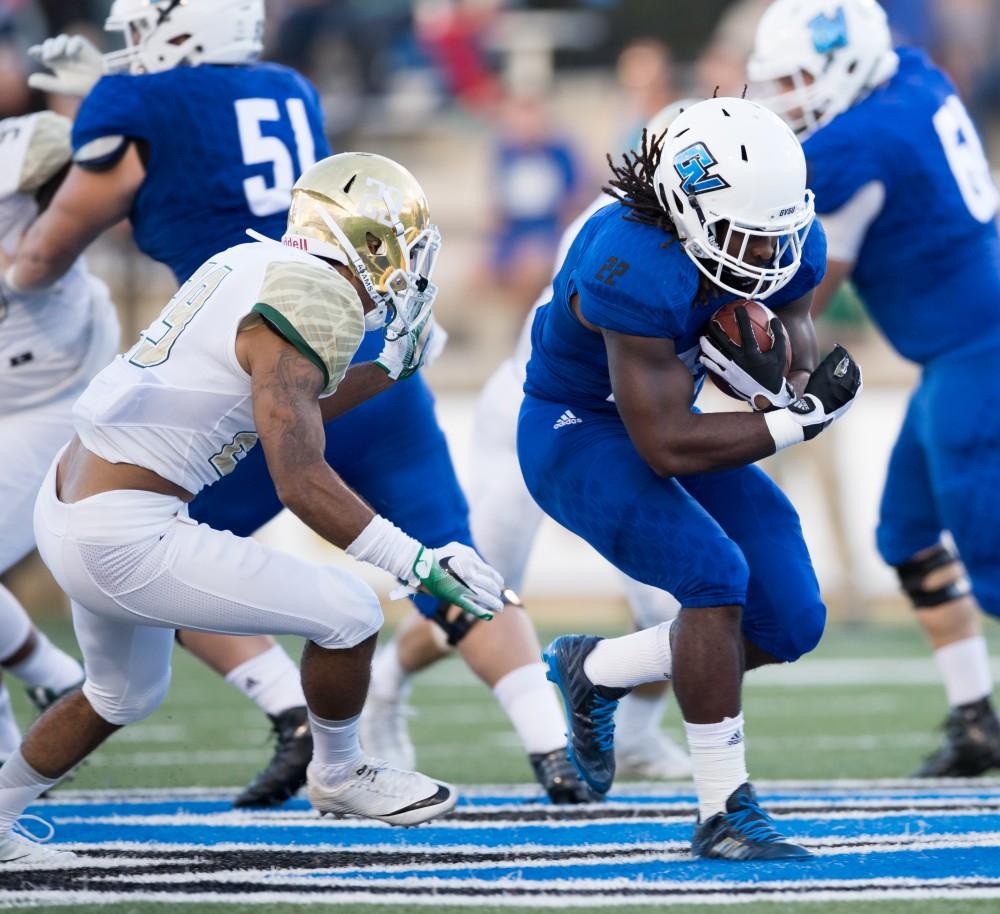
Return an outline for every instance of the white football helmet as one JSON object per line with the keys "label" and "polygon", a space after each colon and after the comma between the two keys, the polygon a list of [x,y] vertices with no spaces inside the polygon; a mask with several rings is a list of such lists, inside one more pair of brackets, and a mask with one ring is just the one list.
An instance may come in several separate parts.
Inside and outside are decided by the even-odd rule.
{"label": "white football helmet", "polygon": [[[815,217],[813,194],[806,187],[806,165],[802,147],[788,126],[770,110],[744,99],[727,97],[704,100],[680,113],[667,129],[653,181],[662,206],[668,211],[685,251],[700,271],[717,286],[745,298],[764,299],[788,283],[800,265],[803,244]],[[750,258],[760,239],[768,241],[772,255],[764,262],[754,262]]]}
{"label": "white football helmet", "polygon": [[695,98],[684,98],[666,105],[651,117],[645,127],[650,141],[660,138],[666,131],[677,116],[700,101]]}
{"label": "white football helmet", "polygon": [[239,64],[254,61],[261,53],[265,12],[263,0],[114,0],[105,23],[105,31],[124,33],[125,49],[104,55],[108,72],[152,73],[171,69],[180,65],[219,64]]}
{"label": "white football helmet", "polygon": [[[766,10],[757,28],[754,48],[748,63],[748,75],[761,102],[784,118],[803,140],[896,73],[898,62],[885,12],[875,0],[776,0]],[[791,81],[792,87],[778,84],[783,79]]]}

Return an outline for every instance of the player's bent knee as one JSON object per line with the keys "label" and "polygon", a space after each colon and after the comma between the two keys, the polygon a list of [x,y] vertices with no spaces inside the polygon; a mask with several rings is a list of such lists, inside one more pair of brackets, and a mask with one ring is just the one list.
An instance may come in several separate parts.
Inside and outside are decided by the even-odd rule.
{"label": "player's bent knee", "polygon": [[116,690],[102,687],[88,679],[84,684],[82,690],[85,697],[99,717],[111,724],[118,726],[125,726],[139,721],[151,715],[163,701],[169,689],[170,679],[169,674],[139,693],[127,691],[123,694]]}
{"label": "player's bent knee", "polygon": [[325,572],[331,587],[325,595],[324,605],[327,610],[321,618],[321,630],[306,636],[319,646],[328,649],[341,649],[355,647],[381,630],[384,623],[384,617],[379,599],[371,587],[359,578],[340,569],[328,568]]}
{"label": "player's bent knee", "polygon": [[[749,578],[749,567],[743,552],[736,543],[727,538],[721,538],[706,547],[703,553],[705,557],[704,562],[688,571],[688,580],[675,590],[666,581],[659,584],[664,590],[673,591],[681,606],[692,607],[744,605]],[[665,562],[672,562],[671,556],[665,556]]]}
{"label": "player's bent knee", "polygon": [[[970,585],[962,570],[958,555],[949,545],[939,543],[918,558],[913,558],[895,566],[903,590],[910,599],[914,610],[932,609],[966,596],[970,593]],[[931,573],[952,565],[953,574],[949,580],[928,587],[927,580]]]}
{"label": "player's bent knee", "polygon": [[796,615],[796,624],[789,633],[788,655],[782,658],[789,662],[796,660],[815,649],[819,644],[825,629],[826,615],[826,606],[820,601],[809,609]]}

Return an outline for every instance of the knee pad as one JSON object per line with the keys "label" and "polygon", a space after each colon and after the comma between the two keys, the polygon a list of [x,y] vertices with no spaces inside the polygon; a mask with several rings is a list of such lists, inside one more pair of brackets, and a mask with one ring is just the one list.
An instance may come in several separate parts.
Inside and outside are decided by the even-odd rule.
{"label": "knee pad", "polygon": [[167,675],[140,694],[116,694],[95,684],[88,678],[81,689],[96,713],[107,722],[115,725],[122,726],[137,722],[151,715],[165,698],[170,684],[169,670]]}
{"label": "knee pad", "polygon": [[910,560],[895,566],[903,591],[910,597],[913,608],[917,610],[933,608],[968,595],[970,591],[970,585],[964,574],[941,586],[931,590],[925,589],[923,581],[931,571],[960,562],[957,553],[949,546],[939,543],[923,558]]}

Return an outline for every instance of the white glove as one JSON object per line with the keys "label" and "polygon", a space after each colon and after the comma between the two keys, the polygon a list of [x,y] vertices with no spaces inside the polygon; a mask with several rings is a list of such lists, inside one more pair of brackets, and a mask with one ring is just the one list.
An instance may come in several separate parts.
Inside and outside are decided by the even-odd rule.
{"label": "white glove", "polygon": [[776,446],[776,452],[793,444],[812,439],[821,431],[848,412],[863,388],[861,369],[844,347],[838,344],[811,375],[802,397],[796,400],[787,407],[765,414],[765,420]]}
{"label": "white glove", "polygon": [[28,86],[45,92],[80,97],[85,97],[104,73],[104,58],[100,51],[84,36],[58,35],[28,49],[28,56],[53,72],[49,73],[32,73],[28,78]]}
{"label": "white glove", "polygon": [[469,546],[455,541],[437,549],[422,549],[414,563],[410,579],[403,582],[410,588],[420,587],[443,601],[457,606],[481,619],[488,620],[504,608],[504,582],[500,574],[488,564]]}
{"label": "white glove", "polygon": [[456,541],[433,551],[425,547],[384,518],[376,515],[354,541],[346,549],[347,553],[360,561],[365,561],[385,570],[397,578],[404,586],[389,595],[393,600],[422,589],[441,600],[458,606],[482,619],[489,619],[504,606],[502,577],[471,548]]}
{"label": "white glove", "polygon": [[429,310],[422,320],[410,329],[397,336],[391,325],[386,328],[385,337],[386,341],[381,352],[375,362],[394,380],[401,380],[409,377],[422,367],[429,365],[439,356],[447,341],[447,333],[435,321],[432,314]]}

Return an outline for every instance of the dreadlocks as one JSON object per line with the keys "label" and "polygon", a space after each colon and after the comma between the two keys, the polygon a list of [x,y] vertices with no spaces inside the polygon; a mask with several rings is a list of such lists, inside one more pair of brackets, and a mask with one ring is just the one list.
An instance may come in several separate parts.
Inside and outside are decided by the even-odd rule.
{"label": "dreadlocks", "polygon": [[630,211],[623,219],[660,228],[671,237],[665,244],[677,238],[676,229],[667,210],[658,197],[653,178],[661,156],[662,145],[666,131],[658,136],[652,135],[644,128],[639,149],[626,152],[622,157],[621,164],[616,164],[609,153],[606,158],[613,174],[603,191],[622,203]]}

